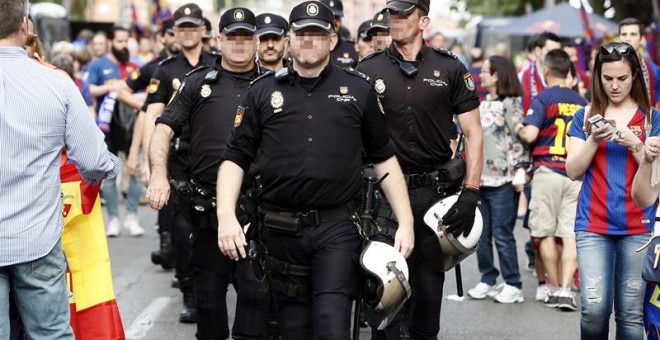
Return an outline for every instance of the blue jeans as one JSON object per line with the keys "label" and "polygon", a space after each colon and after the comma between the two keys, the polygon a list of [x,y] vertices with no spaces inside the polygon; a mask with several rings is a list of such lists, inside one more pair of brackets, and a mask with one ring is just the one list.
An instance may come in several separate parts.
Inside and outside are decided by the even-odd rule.
{"label": "blue jeans", "polygon": [[0,267],[0,339],[9,339],[10,330],[9,307],[9,295],[13,296],[28,338],[33,339],[74,339],[74,335],[70,326],[69,291],[65,280],[66,262],[60,241],[58,241],[50,253],[43,257],[29,262]]}
{"label": "blue jeans", "polygon": [[[117,179],[113,178],[104,180],[101,190],[101,194],[106,202],[106,207],[109,219],[111,219],[119,216],[118,212],[119,200],[119,195],[116,180]],[[142,193],[143,187],[142,185],[136,176],[130,176],[130,177],[127,195],[127,213],[137,213],[137,209],[140,197]]]}
{"label": "blue jeans", "polygon": [[483,231],[481,236],[477,253],[478,267],[481,274],[481,282],[494,286],[500,273],[494,266],[493,245],[493,238],[498,253],[502,275],[504,280],[507,284],[518,288],[522,287],[520,276],[516,247],[516,243],[513,232],[517,217],[518,195],[509,183],[498,187],[480,187],[481,202],[479,209],[483,218]]}
{"label": "blue jeans", "polygon": [[640,339],[644,338],[643,317],[643,300],[646,286],[641,276],[646,251],[636,252],[649,238],[649,234],[643,234],[627,236],[612,236],[580,231],[576,233],[577,252],[579,272],[582,288],[580,296],[581,302],[581,319],[580,326],[582,339],[607,339],[609,330],[609,318],[614,305],[616,327],[616,339]]}

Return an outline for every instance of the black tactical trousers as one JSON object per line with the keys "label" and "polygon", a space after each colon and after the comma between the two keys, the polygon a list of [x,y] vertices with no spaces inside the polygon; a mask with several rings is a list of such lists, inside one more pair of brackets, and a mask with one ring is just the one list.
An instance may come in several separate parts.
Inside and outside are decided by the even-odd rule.
{"label": "black tactical trousers", "polygon": [[300,236],[288,235],[272,231],[264,226],[262,234],[270,255],[279,260],[297,265],[309,267],[309,275],[304,277],[271,273],[274,280],[282,280],[289,284],[307,286],[306,293],[300,296],[289,296],[281,292],[272,291],[275,314],[283,340],[322,340],[350,340],[352,303],[357,295],[360,274],[359,263],[362,241],[354,224],[347,218],[328,221],[314,227],[304,227]]}

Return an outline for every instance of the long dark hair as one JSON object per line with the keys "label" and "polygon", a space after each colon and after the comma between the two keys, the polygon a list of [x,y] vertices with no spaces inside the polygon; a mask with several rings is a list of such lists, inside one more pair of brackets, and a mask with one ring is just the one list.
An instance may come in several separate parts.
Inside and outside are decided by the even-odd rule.
{"label": "long dark hair", "polygon": [[505,97],[519,97],[523,95],[523,88],[518,78],[514,64],[507,58],[500,56],[490,56],[488,60],[490,64],[490,74],[492,75],[496,73],[498,74],[496,87],[498,96]]}
{"label": "long dark hair", "polygon": [[[591,82],[591,89],[592,95],[591,108],[585,117],[585,121],[596,114],[603,114],[610,103],[601,81],[602,67],[604,63],[614,62],[623,60],[631,68],[633,79],[630,95],[635,102],[645,111],[647,124],[650,122],[650,117],[652,108],[651,103],[643,75],[640,74],[641,66],[640,60],[635,50],[628,43],[615,42],[600,47],[595,62]],[[591,131],[591,124],[587,122],[586,127],[586,131]]]}

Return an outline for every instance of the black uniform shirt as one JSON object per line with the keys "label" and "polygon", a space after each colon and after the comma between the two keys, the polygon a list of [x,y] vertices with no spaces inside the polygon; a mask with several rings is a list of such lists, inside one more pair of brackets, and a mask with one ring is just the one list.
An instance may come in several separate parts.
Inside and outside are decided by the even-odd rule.
{"label": "black uniform shirt", "polygon": [[261,198],[264,203],[286,209],[298,211],[336,207],[351,201],[357,194],[361,185],[362,147],[376,164],[394,156],[394,146],[387,134],[384,119],[376,101],[376,95],[366,76],[352,69],[341,69],[329,64],[316,80],[300,78],[296,72],[287,72],[287,68],[275,75],[271,72],[253,83],[243,104],[239,107],[235,121],[236,128],[230,137],[222,158],[234,162],[247,171],[259,149],[259,162],[265,166],[260,172],[263,189]]}
{"label": "black uniform shirt", "polygon": [[390,47],[367,57],[360,62],[358,69],[370,76],[384,110],[389,133],[396,146],[398,158],[404,173],[419,173],[433,170],[450,159],[452,154],[449,142],[453,125],[453,113],[459,114],[478,108],[480,103],[470,73],[457,58],[445,50],[436,50],[423,46],[414,64],[418,70],[417,74],[410,78],[403,74],[398,63],[404,59],[392,44]]}
{"label": "black uniform shirt", "polygon": [[358,61],[358,55],[355,49],[355,42],[348,40],[342,40],[340,37],[335,48],[331,53],[331,60],[334,65],[344,68],[349,67],[355,67]]}
{"label": "black uniform shirt", "polygon": [[155,72],[149,84],[147,101],[149,104],[154,103],[159,103],[168,104],[180,86],[186,74],[196,68],[202,66],[213,65],[218,56],[204,51],[200,55],[199,61],[196,65],[192,66],[182,52],[161,62]]}
{"label": "black uniform shirt", "polygon": [[220,65],[222,59],[218,58],[214,66],[200,67],[186,77],[173,101],[166,108],[162,116],[157,119],[156,124],[165,124],[172,128],[176,136],[180,135],[184,126],[189,125],[191,134],[190,165],[192,175],[207,184],[214,185],[221,160],[221,155],[225,148],[228,136],[233,128],[236,109],[243,100],[248,89],[250,82],[258,76],[258,67],[247,73],[233,73],[222,69]]}
{"label": "black uniform shirt", "polygon": [[[133,92],[137,92],[141,90],[146,90],[154,73],[160,62],[168,58],[166,53],[162,52],[154,59],[144,65],[138,70],[134,71],[126,81],[127,85]],[[141,110],[146,112],[146,110],[148,103],[145,99],[145,102],[142,107]]]}

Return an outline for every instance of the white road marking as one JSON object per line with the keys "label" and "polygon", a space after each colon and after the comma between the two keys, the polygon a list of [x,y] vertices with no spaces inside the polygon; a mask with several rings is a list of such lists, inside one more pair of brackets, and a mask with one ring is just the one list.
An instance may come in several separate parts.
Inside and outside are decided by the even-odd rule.
{"label": "white road marking", "polygon": [[144,338],[153,326],[159,315],[171,301],[172,297],[157,297],[139,314],[128,329],[125,334],[127,340]]}

